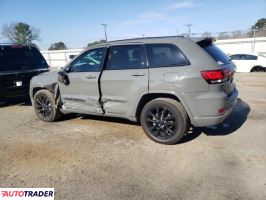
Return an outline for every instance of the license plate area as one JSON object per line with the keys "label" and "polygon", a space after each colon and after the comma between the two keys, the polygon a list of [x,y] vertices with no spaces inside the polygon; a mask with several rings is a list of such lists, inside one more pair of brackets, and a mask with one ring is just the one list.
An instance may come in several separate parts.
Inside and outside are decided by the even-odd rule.
{"label": "license plate area", "polygon": [[15,86],[18,87],[22,87],[23,86],[23,82],[21,81],[15,81]]}

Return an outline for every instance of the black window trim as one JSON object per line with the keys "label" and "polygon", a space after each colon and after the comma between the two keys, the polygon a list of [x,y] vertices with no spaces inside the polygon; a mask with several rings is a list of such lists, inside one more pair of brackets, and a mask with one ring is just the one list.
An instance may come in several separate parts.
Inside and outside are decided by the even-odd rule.
{"label": "black window trim", "polygon": [[[146,60],[148,68],[158,68],[173,67],[178,67],[187,66],[191,65],[191,63],[188,58],[184,53],[176,44],[170,43],[146,43],[144,44],[145,50]],[[150,66],[148,58],[147,53],[146,45],[168,45],[172,46],[178,50],[184,57],[187,63],[186,64],[172,65],[166,66],[156,67]]]}
{"label": "black window trim", "polygon": [[[73,61],[69,63],[69,65],[65,68],[68,73],[80,73],[95,72],[100,72],[102,71],[104,66],[105,58],[107,54],[108,47],[104,46],[106,47],[102,46],[104,47],[100,47],[88,49],[86,50],[78,56],[77,56],[72,60]],[[103,49],[105,50],[104,55],[103,61],[98,71],[93,71],[79,72],[71,71],[71,68],[74,62],[89,51],[96,50],[98,49]]]}
{"label": "black window trim", "polygon": [[[134,70],[139,69],[137,70],[143,69],[147,69],[148,67],[147,62],[148,62],[147,60],[146,51],[143,43],[139,43],[131,44],[133,43],[129,43],[127,44],[120,44],[112,45],[108,47],[108,54],[110,54],[106,56],[108,56],[106,66],[105,64],[104,70],[112,71],[119,70]],[[143,64],[142,68],[126,68],[126,65],[125,68],[115,69],[109,69],[110,65],[110,63],[112,52],[112,48],[115,47],[119,47],[122,46],[140,46],[142,51],[143,60],[144,66]]]}

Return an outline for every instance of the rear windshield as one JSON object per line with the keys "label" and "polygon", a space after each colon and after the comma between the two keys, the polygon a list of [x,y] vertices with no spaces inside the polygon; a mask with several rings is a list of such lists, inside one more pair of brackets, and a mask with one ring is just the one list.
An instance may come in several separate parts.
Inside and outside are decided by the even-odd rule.
{"label": "rear windshield", "polygon": [[203,40],[203,41],[198,42],[198,45],[202,47],[219,65],[225,65],[231,63],[231,61],[229,57],[230,56],[228,56],[216,46],[211,42],[207,40]]}
{"label": "rear windshield", "polygon": [[46,61],[37,49],[32,47],[11,46],[3,46],[1,47],[0,48],[0,71],[24,70],[48,68]]}

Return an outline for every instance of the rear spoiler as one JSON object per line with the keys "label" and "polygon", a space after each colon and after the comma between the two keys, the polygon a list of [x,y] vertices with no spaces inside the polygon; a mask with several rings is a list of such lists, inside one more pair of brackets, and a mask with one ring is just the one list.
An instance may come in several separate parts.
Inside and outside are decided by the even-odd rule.
{"label": "rear spoiler", "polygon": [[205,38],[203,39],[202,39],[196,42],[198,45],[202,47],[207,46],[211,44],[216,41],[214,38]]}

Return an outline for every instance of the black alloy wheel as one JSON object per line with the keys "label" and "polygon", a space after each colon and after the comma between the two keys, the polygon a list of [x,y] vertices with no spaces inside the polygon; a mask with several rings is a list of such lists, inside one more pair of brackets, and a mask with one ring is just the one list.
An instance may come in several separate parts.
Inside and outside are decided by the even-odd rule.
{"label": "black alloy wheel", "polygon": [[47,90],[43,89],[44,90],[39,90],[34,96],[34,108],[37,115],[40,119],[46,122],[51,122],[55,121],[60,118],[62,114],[58,107],[55,104],[55,98],[54,94]]}
{"label": "black alloy wheel", "polygon": [[46,95],[42,94],[41,94],[36,97],[35,105],[35,109],[39,114],[41,117],[41,118],[45,119],[50,118],[50,117],[52,113],[52,108],[50,100]]}
{"label": "black alloy wheel", "polygon": [[165,98],[157,98],[147,103],[142,110],[140,118],[141,124],[147,136],[154,141],[159,143],[166,144],[175,144],[181,140],[184,135],[188,130],[190,126],[189,119],[187,114],[184,108],[181,103],[173,99]]}
{"label": "black alloy wheel", "polygon": [[147,112],[146,119],[146,123],[149,130],[153,136],[161,140],[167,140],[174,136],[177,128],[178,127],[178,123],[176,117],[170,110],[170,109],[165,106],[160,105],[156,105],[158,106],[153,107]]}

